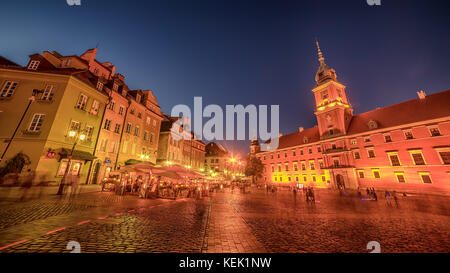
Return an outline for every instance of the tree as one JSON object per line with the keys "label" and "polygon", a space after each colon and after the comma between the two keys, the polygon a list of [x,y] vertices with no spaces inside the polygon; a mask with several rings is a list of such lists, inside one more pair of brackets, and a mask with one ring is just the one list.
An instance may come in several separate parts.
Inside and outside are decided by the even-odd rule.
{"label": "tree", "polygon": [[252,183],[255,183],[255,178],[261,178],[263,174],[265,169],[264,165],[261,160],[252,155],[248,155],[246,159],[245,174],[247,176],[251,176],[252,178]]}
{"label": "tree", "polygon": [[20,173],[24,167],[25,166],[30,164],[31,162],[29,156],[21,152],[20,152],[12,158],[6,161],[6,163],[4,167],[0,168],[0,177],[2,177],[7,174],[10,173]]}

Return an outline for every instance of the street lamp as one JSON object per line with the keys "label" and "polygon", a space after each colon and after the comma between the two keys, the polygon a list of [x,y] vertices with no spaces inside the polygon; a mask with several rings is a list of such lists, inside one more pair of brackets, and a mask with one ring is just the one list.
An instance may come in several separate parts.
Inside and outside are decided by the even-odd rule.
{"label": "street lamp", "polygon": [[73,130],[71,130],[68,135],[71,137],[75,137],[75,141],[73,145],[69,157],[68,155],[68,160],[66,168],[62,179],[61,180],[57,194],[58,195],[62,195],[67,175],[71,166],[71,161],[74,150],[78,142],[78,140],[81,140],[82,141],[86,139],[86,135],[82,132],[78,132]]}
{"label": "street lamp", "polygon": [[0,162],[2,161],[6,154],[19,128],[29,109],[31,105],[35,100],[37,95],[43,93],[43,91],[42,90],[34,89],[32,91],[32,95],[29,99],[28,98],[29,102],[20,120],[15,129],[11,138],[12,139],[9,139],[8,143],[5,149],[0,158]]}

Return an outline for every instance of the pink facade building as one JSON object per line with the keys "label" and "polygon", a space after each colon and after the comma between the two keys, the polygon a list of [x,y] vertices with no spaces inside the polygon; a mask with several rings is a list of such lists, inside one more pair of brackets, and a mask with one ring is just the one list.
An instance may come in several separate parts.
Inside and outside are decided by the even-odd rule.
{"label": "pink facade building", "polygon": [[266,167],[264,178],[265,183],[274,183],[280,185],[296,185],[300,187],[310,185],[318,187],[345,188],[353,189],[371,187],[385,189],[406,191],[450,193],[450,90],[429,95],[422,91],[418,92],[418,98],[356,115],[346,95],[346,87],[338,81],[335,70],[328,67],[317,43],[320,66],[315,78],[316,84],[312,91],[315,98],[317,126],[307,129],[300,128],[297,132],[280,137],[278,150],[261,152],[257,141],[252,141],[251,152],[261,159]]}

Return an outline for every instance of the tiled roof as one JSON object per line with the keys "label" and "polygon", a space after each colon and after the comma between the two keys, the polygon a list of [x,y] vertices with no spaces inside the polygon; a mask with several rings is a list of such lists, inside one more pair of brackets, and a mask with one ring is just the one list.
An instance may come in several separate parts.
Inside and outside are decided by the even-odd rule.
{"label": "tiled roof", "polygon": [[[314,127],[306,129],[301,132],[297,132],[282,136],[279,138],[278,149],[282,149],[301,145],[305,145],[309,143],[313,143],[319,141],[320,139],[319,130],[317,126]],[[267,143],[271,141],[266,142]]]}
{"label": "tiled roof", "polygon": [[0,65],[11,66],[19,66],[19,65],[6,58],[5,58],[2,56],[0,56]]}
{"label": "tiled roof", "polygon": [[[347,135],[353,135],[371,131],[372,130],[369,126],[369,121],[375,121],[377,125],[376,129],[383,129],[420,122],[446,117],[450,117],[450,90],[442,92],[428,95],[423,99],[415,99],[370,111],[353,116],[349,126]],[[296,146],[305,145],[319,141],[320,137],[318,127],[317,126],[307,129],[301,132],[297,132],[286,135],[279,138],[279,144],[278,149],[282,149]],[[303,142],[306,136],[307,142]]]}
{"label": "tiled roof", "polygon": [[423,99],[419,99],[419,98],[377,109],[353,116],[348,131],[348,135],[358,134],[371,130],[368,125],[371,120],[375,121],[377,124],[377,129],[389,128],[401,125],[425,121],[445,117],[450,117],[450,90],[434,94],[428,95]]}

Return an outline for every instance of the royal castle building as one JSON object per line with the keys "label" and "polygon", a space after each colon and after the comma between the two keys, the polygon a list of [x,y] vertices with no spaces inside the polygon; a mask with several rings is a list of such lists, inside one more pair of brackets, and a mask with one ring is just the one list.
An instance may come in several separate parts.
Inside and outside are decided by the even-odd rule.
{"label": "royal castle building", "polygon": [[317,187],[362,189],[368,187],[394,190],[450,193],[450,90],[430,95],[418,91],[418,98],[359,114],[354,114],[354,110],[347,97],[346,86],[338,81],[336,71],[328,67],[317,43],[320,66],[315,77],[316,85],[312,90],[315,99],[317,124],[315,127],[306,129],[300,128],[296,133],[280,136],[278,150],[262,152],[257,141],[252,141],[251,152],[265,164],[264,183],[274,183],[278,185],[295,185],[299,187],[313,185]]}

